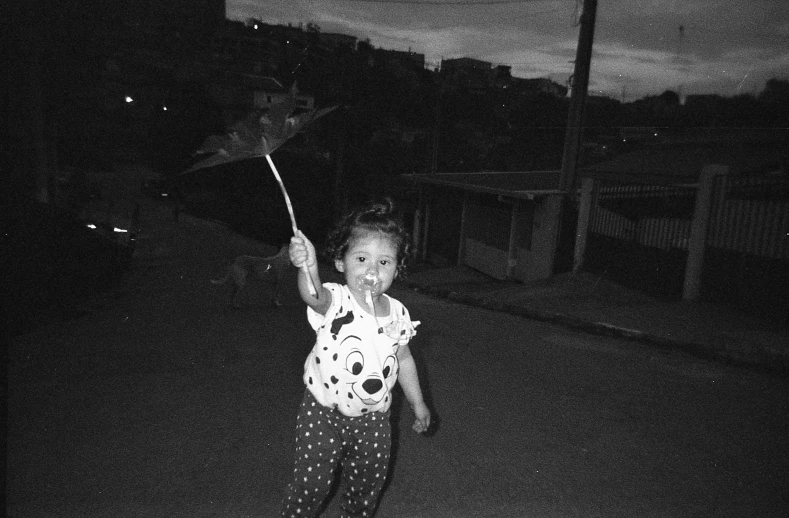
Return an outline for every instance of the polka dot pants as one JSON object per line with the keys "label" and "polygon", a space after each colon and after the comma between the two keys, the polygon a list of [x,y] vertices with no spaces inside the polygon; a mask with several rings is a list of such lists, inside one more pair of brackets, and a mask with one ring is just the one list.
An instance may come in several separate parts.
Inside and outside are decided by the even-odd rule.
{"label": "polka dot pants", "polygon": [[293,481],[288,485],[283,503],[282,517],[316,517],[330,491],[337,468],[341,467],[342,477],[340,486],[342,518],[359,517],[372,517],[386,478],[391,448],[390,412],[382,413],[377,412],[358,417],[348,417],[335,410],[325,408],[316,401],[307,389],[298,414],[294,474]]}

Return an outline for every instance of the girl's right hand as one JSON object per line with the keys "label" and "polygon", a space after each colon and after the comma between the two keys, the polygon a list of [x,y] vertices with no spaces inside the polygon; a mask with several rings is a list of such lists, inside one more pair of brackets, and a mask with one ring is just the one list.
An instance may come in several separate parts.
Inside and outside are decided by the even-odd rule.
{"label": "girl's right hand", "polygon": [[291,237],[289,249],[289,257],[293,266],[300,268],[306,266],[308,269],[316,265],[316,254],[314,246],[299,229],[298,235]]}

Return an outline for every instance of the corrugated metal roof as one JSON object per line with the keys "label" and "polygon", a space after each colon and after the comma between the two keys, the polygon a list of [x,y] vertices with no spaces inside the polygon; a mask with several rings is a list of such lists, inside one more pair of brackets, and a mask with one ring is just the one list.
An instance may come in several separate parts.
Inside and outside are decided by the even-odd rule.
{"label": "corrugated metal roof", "polygon": [[516,198],[531,199],[552,194],[559,194],[563,192],[559,188],[561,171],[529,171],[527,172],[492,172],[424,174],[404,175],[404,177],[417,183],[439,185],[474,192],[482,192]]}

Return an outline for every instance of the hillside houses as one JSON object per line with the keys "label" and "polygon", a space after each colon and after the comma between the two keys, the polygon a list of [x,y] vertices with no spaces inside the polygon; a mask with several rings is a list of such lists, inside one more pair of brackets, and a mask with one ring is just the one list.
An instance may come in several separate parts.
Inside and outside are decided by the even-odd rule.
{"label": "hillside houses", "polygon": [[546,78],[539,78],[529,79],[513,77],[511,73],[511,67],[506,65],[496,65],[486,61],[465,57],[459,58],[442,60],[440,68],[440,77],[445,84],[453,88],[463,88],[479,95],[484,95],[492,91],[507,91],[527,95],[542,93],[562,98],[567,96],[567,88],[556,83]]}

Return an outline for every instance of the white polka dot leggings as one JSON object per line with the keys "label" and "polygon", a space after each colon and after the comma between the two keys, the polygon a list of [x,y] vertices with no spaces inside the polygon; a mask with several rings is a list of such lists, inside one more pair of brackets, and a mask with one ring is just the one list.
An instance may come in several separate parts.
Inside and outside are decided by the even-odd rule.
{"label": "white polka dot leggings", "polygon": [[373,515],[386,478],[390,455],[391,443],[390,412],[381,413],[377,412],[358,417],[348,417],[335,410],[325,408],[316,401],[307,389],[297,417],[297,431],[293,481],[288,485],[283,503],[282,517],[316,517],[330,491],[337,468],[342,466],[342,478],[340,487],[342,518],[369,517]]}

